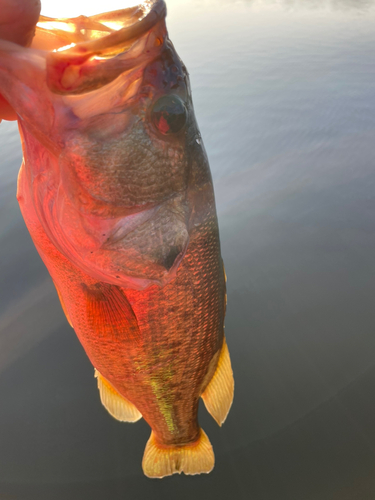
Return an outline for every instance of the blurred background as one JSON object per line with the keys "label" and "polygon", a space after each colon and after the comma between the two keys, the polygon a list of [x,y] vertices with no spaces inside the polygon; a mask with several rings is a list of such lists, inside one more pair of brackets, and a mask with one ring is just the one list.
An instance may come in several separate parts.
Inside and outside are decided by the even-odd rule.
{"label": "blurred background", "polygon": [[[199,418],[217,454],[215,470],[209,475],[196,477],[175,476],[158,481],[144,478],[140,463],[150,430],[143,420],[136,424],[121,424],[112,419],[101,406],[91,365],[62,313],[54,287],[32,243],[22,219],[15,196],[17,173],[22,157],[16,123],[0,123],[0,426],[0,500],[16,500],[189,499],[316,500],[371,500],[375,499],[375,23],[375,0],[168,0],[169,35],[190,73],[196,113],[210,161],[215,187],[223,253],[228,279],[228,303],[226,333],[236,381],[235,401],[225,425],[220,429],[202,407]],[[124,1],[106,0],[105,5],[45,0],[42,13],[53,16],[88,14],[125,7]]]}

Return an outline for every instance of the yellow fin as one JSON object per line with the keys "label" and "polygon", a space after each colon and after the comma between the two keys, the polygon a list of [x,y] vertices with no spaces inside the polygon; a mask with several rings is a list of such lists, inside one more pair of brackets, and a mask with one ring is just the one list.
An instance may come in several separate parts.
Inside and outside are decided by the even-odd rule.
{"label": "yellow fin", "polygon": [[234,387],[234,381],[229,352],[226,342],[225,337],[224,338],[223,343],[217,367],[215,372],[210,382],[201,396],[203,400],[207,410],[217,422],[220,427],[223,424],[228,414],[233,401]]}
{"label": "yellow fin", "polygon": [[134,405],[118,393],[106,379],[95,369],[95,376],[98,382],[98,387],[102,404],[115,419],[125,422],[135,422],[142,418],[142,415]]}
{"label": "yellow fin", "polygon": [[142,464],[143,470],[145,475],[151,478],[160,478],[177,473],[183,472],[188,475],[193,475],[203,473],[208,473],[213,469],[215,460],[212,446],[207,436],[204,431],[200,428],[200,435],[197,441],[184,446],[164,445],[158,443],[155,438],[153,431],[146,445]]}

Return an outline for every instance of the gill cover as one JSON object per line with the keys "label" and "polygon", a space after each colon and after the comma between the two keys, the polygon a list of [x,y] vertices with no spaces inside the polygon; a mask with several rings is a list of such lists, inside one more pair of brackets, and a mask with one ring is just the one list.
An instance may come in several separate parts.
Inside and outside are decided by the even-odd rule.
{"label": "gill cover", "polygon": [[49,238],[62,253],[93,278],[117,285],[142,289],[154,283],[164,285],[174,278],[189,243],[191,213],[194,209],[189,193],[192,161],[191,146],[198,132],[194,116],[186,71],[168,38],[165,25],[166,8],[163,0],[155,0],[133,8],[97,16],[57,20],[41,17],[32,48],[24,48],[8,42],[0,42],[0,90],[18,113],[25,157],[31,174],[29,185],[37,214]]}

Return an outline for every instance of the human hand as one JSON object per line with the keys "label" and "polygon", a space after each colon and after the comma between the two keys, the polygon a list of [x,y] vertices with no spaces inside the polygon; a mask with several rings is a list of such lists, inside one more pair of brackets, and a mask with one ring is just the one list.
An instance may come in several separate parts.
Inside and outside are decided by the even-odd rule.
{"label": "human hand", "polygon": [[[25,46],[30,45],[35,31],[35,27],[39,17],[41,8],[40,0],[0,0],[0,39],[7,40]],[[17,116],[14,110],[4,98],[0,95],[0,123],[2,119],[9,120],[16,120]]]}

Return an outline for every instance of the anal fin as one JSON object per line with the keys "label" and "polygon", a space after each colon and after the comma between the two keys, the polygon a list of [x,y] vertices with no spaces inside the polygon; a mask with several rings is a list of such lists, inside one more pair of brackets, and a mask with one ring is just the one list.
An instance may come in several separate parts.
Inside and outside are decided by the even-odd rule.
{"label": "anal fin", "polygon": [[192,475],[204,473],[208,473],[213,469],[215,460],[212,446],[207,436],[201,428],[198,440],[193,443],[190,443],[183,446],[169,445],[162,445],[156,441],[153,431],[146,445],[142,464],[143,470],[145,475],[151,478],[160,478],[174,474],[183,472],[188,475]]}
{"label": "anal fin", "polygon": [[229,352],[226,342],[225,337],[224,338],[222,348],[215,373],[201,396],[203,400],[207,410],[217,422],[220,427],[223,424],[228,414],[233,401],[234,387],[234,381]]}
{"label": "anal fin", "polygon": [[95,376],[97,379],[101,402],[108,412],[117,420],[125,422],[135,422],[142,418],[142,415],[134,405],[118,393],[106,379],[95,369]]}

